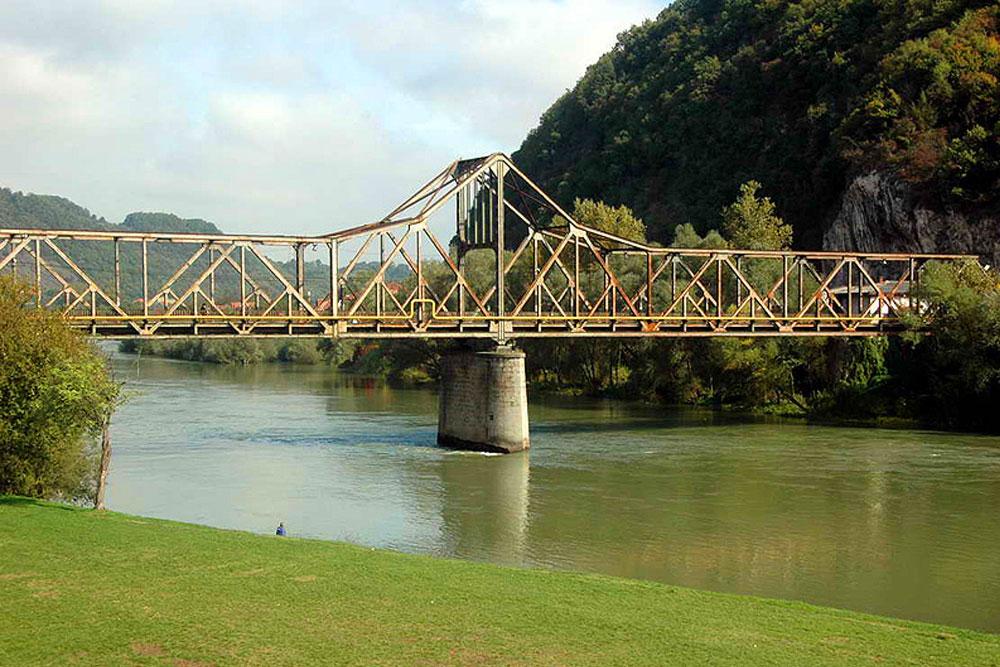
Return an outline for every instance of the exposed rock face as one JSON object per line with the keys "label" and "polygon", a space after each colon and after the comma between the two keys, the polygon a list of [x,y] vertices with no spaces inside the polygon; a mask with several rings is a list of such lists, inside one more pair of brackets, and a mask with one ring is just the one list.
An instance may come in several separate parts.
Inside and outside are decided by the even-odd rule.
{"label": "exposed rock face", "polygon": [[854,178],[842,197],[840,208],[823,236],[823,249],[828,250],[923,252],[947,252],[977,254],[994,267],[1000,265],[1000,215],[994,212],[969,215],[957,212],[931,210],[919,204],[911,186],[898,178],[882,172],[874,172]]}

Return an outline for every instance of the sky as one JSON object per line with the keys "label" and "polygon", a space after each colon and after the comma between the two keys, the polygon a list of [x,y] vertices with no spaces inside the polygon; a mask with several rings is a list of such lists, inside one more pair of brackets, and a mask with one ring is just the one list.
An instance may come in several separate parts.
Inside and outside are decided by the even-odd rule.
{"label": "sky", "polygon": [[0,5],[0,185],[21,191],[63,195],[114,223],[132,211],[162,211],[208,219],[230,233],[319,234],[378,219],[453,159],[516,149],[547,107],[580,78],[586,67],[614,45],[618,33],[656,14],[664,3],[645,0],[472,0],[429,2],[339,2],[108,0],[5,0]]}

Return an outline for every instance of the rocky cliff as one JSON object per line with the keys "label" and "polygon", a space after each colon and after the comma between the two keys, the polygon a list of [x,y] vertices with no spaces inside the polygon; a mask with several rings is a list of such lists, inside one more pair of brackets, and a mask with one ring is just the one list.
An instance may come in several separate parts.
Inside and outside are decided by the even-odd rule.
{"label": "rocky cliff", "polygon": [[992,265],[1000,267],[1000,212],[995,210],[967,212],[933,210],[924,205],[911,186],[894,175],[883,172],[872,172],[854,178],[844,192],[838,209],[823,236],[823,249],[832,250],[931,252],[951,252],[976,254]]}

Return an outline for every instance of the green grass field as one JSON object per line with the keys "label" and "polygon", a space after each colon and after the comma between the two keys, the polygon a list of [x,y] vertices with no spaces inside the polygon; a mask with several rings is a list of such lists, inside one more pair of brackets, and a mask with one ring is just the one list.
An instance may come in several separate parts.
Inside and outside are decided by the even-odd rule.
{"label": "green grass field", "polygon": [[519,569],[407,555],[324,541],[269,537],[68,507],[16,498],[0,498],[0,663],[7,665],[56,664],[104,665],[301,664],[506,664],[921,665],[1000,665],[1000,636],[780,601],[704,592],[645,582],[552,571]]}

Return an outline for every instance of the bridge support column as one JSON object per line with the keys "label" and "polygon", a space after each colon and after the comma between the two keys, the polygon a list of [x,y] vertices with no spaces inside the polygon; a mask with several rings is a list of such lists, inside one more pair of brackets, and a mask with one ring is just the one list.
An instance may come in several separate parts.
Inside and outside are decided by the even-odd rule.
{"label": "bridge support column", "polygon": [[439,405],[438,444],[457,449],[506,453],[520,451],[529,448],[529,428],[526,391],[525,353],[501,346],[486,352],[459,351],[446,354],[442,360],[442,373]]}

